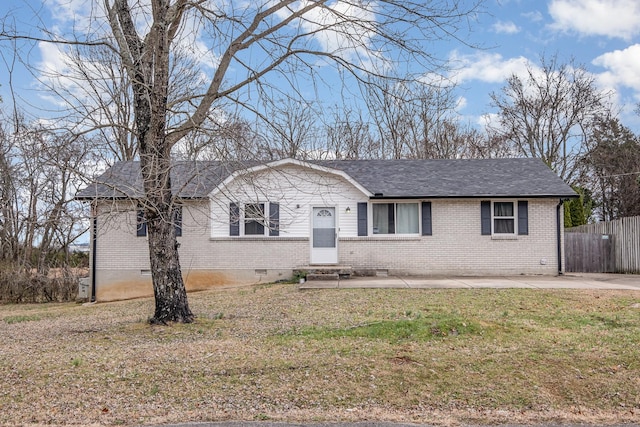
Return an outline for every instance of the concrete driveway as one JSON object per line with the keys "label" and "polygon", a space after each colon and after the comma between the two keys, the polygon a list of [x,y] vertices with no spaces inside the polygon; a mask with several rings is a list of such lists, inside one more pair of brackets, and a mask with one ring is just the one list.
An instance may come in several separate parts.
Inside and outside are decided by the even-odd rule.
{"label": "concrete driveway", "polygon": [[488,288],[519,288],[542,289],[571,289],[640,290],[640,275],[585,273],[568,273],[560,276],[525,275],[515,276],[486,277],[448,276],[437,277],[399,276],[352,277],[348,279],[332,280],[312,280],[299,285],[299,289],[364,288],[406,288],[421,289],[454,288],[465,289]]}

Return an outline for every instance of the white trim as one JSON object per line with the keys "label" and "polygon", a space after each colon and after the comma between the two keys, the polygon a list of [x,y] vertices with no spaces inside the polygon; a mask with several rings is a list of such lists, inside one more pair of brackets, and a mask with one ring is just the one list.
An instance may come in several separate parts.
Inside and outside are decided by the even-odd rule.
{"label": "white trim", "polygon": [[[418,200],[414,199],[378,199],[374,200],[370,200],[367,204],[367,224],[368,236],[373,236],[384,239],[392,238],[395,236],[414,237],[420,237],[422,232],[422,203],[422,199]],[[373,233],[373,204],[418,204],[418,229],[417,233],[395,233],[391,234],[387,233]],[[397,206],[393,211],[397,219]],[[394,224],[397,230],[397,225],[394,217]]]}
{"label": "white trim", "polygon": [[238,177],[282,166],[291,165],[310,169],[327,174],[330,174],[342,177],[344,179],[355,187],[361,192],[368,197],[374,196],[368,190],[343,171],[293,159],[288,158],[263,164],[249,168],[235,171],[231,174],[213,190],[208,196],[212,198],[218,195]]}
{"label": "white trim", "polygon": [[[309,206],[309,220],[310,218],[309,227],[309,265],[335,265],[339,264],[339,206],[335,205],[319,205],[315,204]],[[314,248],[313,244],[314,216],[314,209],[321,209],[323,208],[329,208],[333,209],[334,224],[335,232],[335,248]],[[314,250],[327,253],[333,258],[329,261],[324,261],[324,259],[318,260],[314,260]],[[329,249],[334,249],[332,254]],[[333,261],[334,255],[335,257],[335,261]]]}
{"label": "white trim", "polygon": [[308,241],[310,237],[300,237],[278,236],[270,236],[250,235],[248,236],[235,236],[213,237],[209,237],[208,240],[213,242],[218,241],[260,241],[265,242],[288,241]]}
{"label": "white trim", "polygon": [[505,233],[503,234],[495,234],[491,236],[491,239],[494,240],[518,240],[518,236],[517,234],[515,235]]}
{"label": "white trim", "polygon": [[[239,233],[241,235],[236,237],[258,237],[269,236],[269,225],[266,221],[268,217],[269,207],[269,202],[256,201],[258,202],[253,202],[243,203],[240,208],[240,212]],[[263,234],[252,234],[246,235],[245,228],[247,219],[246,212],[246,205],[263,205],[263,218],[249,218],[249,220],[261,222],[262,220],[263,230]]]}
{"label": "white trim", "polygon": [[[499,200],[491,200],[491,235],[494,240],[516,240],[518,235],[518,205],[517,200],[513,200],[507,199],[505,200],[501,199]],[[514,230],[513,233],[495,233],[495,219],[513,219]],[[494,203],[511,203],[513,208],[513,216],[495,216],[494,213],[495,212],[494,207]]]}

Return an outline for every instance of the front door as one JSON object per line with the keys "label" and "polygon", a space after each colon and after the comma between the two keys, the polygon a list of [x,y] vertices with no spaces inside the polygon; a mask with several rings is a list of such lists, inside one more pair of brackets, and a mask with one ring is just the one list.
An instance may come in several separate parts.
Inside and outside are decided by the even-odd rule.
{"label": "front door", "polygon": [[336,211],[335,207],[314,207],[312,211],[311,257],[310,258],[311,264],[338,264],[337,246]]}

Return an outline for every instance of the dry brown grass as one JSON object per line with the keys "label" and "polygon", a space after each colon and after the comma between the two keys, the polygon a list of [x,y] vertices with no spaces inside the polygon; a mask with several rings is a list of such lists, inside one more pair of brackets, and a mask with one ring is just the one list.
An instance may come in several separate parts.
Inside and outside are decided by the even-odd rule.
{"label": "dry brown grass", "polygon": [[298,291],[293,284],[192,293],[189,300],[198,318],[194,324],[153,327],[145,323],[154,306],[150,299],[84,306],[74,304],[0,305],[0,424],[8,426],[35,424],[72,425],[123,425],[236,419],[305,421],[379,420],[450,425],[473,423],[597,422],[607,424],[640,420],[640,291],[525,290],[346,290]]}

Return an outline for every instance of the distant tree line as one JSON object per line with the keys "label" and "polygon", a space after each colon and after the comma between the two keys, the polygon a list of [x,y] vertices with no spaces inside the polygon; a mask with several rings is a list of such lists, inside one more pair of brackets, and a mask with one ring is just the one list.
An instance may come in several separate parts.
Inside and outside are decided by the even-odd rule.
{"label": "distant tree line", "polygon": [[71,269],[86,267],[88,263],[88,255],[73,252],[70,247],[86,229],[86,209],[73,200],[73,195],[78,185],[83,183],[82,177],[87,170],[89,150],[85,138],[71,133],[57,132],[41,124],[29,123],[20,115],[10,117],[0,114],[0,301],[25,301],[29,302],[63,300],[74,298],[77,291],[77,273]]}

